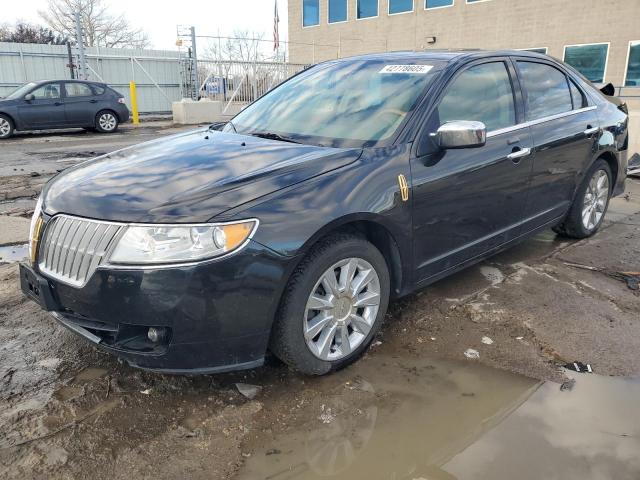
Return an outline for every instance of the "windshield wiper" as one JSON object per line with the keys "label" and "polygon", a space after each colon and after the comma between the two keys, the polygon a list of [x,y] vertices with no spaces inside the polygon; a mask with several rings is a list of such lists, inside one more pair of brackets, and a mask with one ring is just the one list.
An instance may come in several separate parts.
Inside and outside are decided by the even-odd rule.
{"label": "windshield wiper", "polygon": [[249,135],[262,138],[281,141],[298,144],[301,143],[290,138],[275,133],[269,132],[248,132]]}

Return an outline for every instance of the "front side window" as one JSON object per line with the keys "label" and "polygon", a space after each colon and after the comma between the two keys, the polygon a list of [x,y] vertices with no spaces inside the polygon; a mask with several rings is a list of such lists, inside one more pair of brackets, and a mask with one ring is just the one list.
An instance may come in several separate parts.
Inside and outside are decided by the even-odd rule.
{"label": "front side window", "polygon": [[640,41],[635,42],[631,42],[630,47],[628,58],[628,64],[627,68],[625,86],[636,87],[640,87]]}
{"label": "front side window", "polygon": [[527,120],[534,120],[570,111],[572,110],[572,98],[565,74],[556,68],[546,64],[523,61],[517,61],[518,66],[523,83],[527,108]]}
{"label": "front side window", "polygon": [[471,67],[460,74],[448,88],[437,110],[439,117],[438,125],[457,120],[482,121],[486,126],[489,132],[516,125],[515,105],[512,86],[507,68],[503,62],[492,62]]}
{"label": "front side window", "polygon": [[319,25],[319,0],[303,0],[303,27],[306,27]]}
{"label": "front side window", "polygon": [[357,18],[360,19],[369,18],[378,16],[378,0],[357,0]]}
{"label": "front side window", "polygon": [[65,83],[65,88],[67,97],[75,97],[92,96],[93,93],[89,86],[79,83]]}
{"label": "front side window", "polygon": [[413,0],[390,0],[388,5],[389,9],[388,13],[393,14],[404,13],[413,11]]}
{"label": "front side window", "polygon": [[333,23],[347,21],[347,0],[328,0],[328,22]]}
{"label": "front side window", "polygon": [[35,99],[56,99],[60,98],[60,84],[47,84],[31,92],[34,95]]}
{"label": "front side window", "polygon": [[608,53],[608,44],[593,44],[589,45],[585,45],[569,46],[565,47],[564,58],[564,62],[572,66],[592,82],[599,83],[604,82]]}
{"label": "front side window", "polygon": [[454,2],[454,0],[425,0],[425,9],[438,8],[452,6],[453,6]]}
{"label": "front side window", "polygon": [[439,61],[425,65],[400,65],[387,61],[358,60],[346,62],[337,62],[316,66],[289,80],[262,97],[238,114],[223,130],[243,134],[273,133],[303,143],[327,146],[363,147],[372,146],[391,138],[426,88],[445,64]]}

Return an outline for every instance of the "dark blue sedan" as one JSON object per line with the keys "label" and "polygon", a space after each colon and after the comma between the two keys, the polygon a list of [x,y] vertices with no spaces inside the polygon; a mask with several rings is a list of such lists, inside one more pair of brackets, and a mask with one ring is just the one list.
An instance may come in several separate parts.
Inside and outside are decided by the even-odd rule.
{"label": "dark blue sedan", "polygon": [[8,138],[17,130],[41,130],[75,128],[91,128],[103,133],[110,133],[116,131],[119,124],[128,121],[129,111],[122,95],[103,83],[74,80],[42,81],[24,84],[5,98],[0,98],[0,139]]}
{"label": "dark blue sedan", "polygon": [[627,164],[627,116],[625,104],[612,101],[570,67],[545,55],[515,51],[449,51],[378,54],[331,61],[306,69],[247,107],[224,126],[198,130],[124,149],[68,169],[47,183],[34,214],[31,235],[31,262],[21,264],[22,290],[66,327],[135,366],[167,372],[214,372],[260,366],[268,349],[291,366],[307,374],[323,374],[350,364],[363,353],[381,326],[390,300],[404,296],[549,228],[571,238],[594,236],[603,222],[611,196],[623,193]]}

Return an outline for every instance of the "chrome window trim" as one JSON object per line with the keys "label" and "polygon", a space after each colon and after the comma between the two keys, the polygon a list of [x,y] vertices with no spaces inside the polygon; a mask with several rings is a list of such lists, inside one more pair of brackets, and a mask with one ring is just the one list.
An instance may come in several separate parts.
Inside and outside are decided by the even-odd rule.
{"label": "chrome window trim", "polygon": [[561,113],[525,122],[509,127],[504,128],[487,133],[487,138],[507,133],[524,128],[544,123],[558,119],[597,109],[597,106],[589,106],[583,108]]}

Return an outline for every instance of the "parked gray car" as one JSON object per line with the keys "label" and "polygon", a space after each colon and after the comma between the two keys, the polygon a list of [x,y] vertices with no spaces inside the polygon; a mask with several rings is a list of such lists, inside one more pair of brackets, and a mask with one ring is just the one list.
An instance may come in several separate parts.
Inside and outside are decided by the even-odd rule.
{"label": "parked gray car", "polygon": [[78,80],[35,81],[21,86],[5,98],[0,98],[0,139],[8,138],[17,130],[43,130],[67,128],[91,128],[103,133],[111,133],[117,130],[119,124],[128,121],[129,113],[123,96],[105,84]]}

